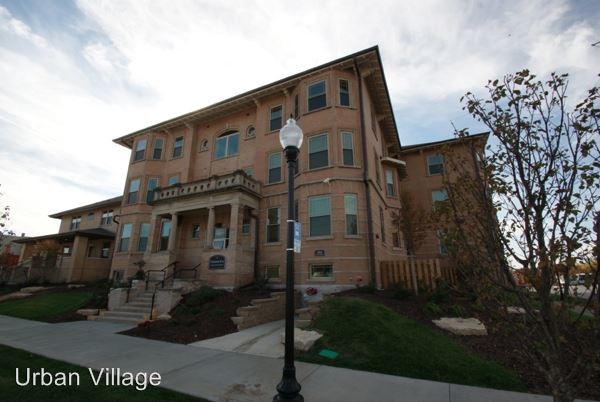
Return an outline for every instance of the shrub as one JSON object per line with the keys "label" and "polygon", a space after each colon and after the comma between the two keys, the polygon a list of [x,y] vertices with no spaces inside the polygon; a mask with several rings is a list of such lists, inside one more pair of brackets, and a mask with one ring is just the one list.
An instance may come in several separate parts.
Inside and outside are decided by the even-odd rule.
{"label": "shrub", "polygon": [[443,311],[441,307],[434,302],[431,301],[426,304],[424,308],[425,312],[435,316],[442,314]]}
{"label": "shrub", "polygon": [[465,308],[464,307],[460,305],[454,304],[448,309],[448,313],[453,316],[458,317],[465,317],[467,316],[467,312]]}
{"label": "shrub", "polygon": [[208,286],[203,286],[195,291],[187,295],[185,302],[190,307],[200,306],[204,304],[213,300],[225,292],[222,290],[218,290]]}
{"label": "shrub", "polygon": [[358,286],[357,284],[357,290],[360,290],[358,291],[366,293],[370,294],[374,294],[376,291],[377,290],[376,285],[371,283],[372,284],[370,284],[363,286]]}
{"label": "shrub", "polygon": [[449,303],[451,294],[451,288],[449,284],[442,278],[438,278],[436,281],[436,287],[427,300],[439,304],[444,304]]}

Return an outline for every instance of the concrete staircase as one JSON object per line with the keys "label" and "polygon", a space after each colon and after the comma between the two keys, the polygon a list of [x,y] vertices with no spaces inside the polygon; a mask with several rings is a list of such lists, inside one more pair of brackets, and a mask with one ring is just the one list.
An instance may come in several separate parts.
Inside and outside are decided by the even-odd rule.
{"label": "concrete staircase", "polygon": [[139,294],[128,303],[114,310],[102,312],[98,319],[105,321],[128,323],[136,324],[140,322],[149,319],[152,301],[153,291],[147,291]]}

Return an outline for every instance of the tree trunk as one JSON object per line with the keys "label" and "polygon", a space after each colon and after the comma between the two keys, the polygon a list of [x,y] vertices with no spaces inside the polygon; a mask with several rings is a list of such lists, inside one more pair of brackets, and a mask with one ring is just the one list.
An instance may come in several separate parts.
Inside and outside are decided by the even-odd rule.
{"label": "tree trunk", "polygon": [[564,378],[560,372],[560,369],[552,368],[549,374],[549,383],[551,387],[554,402],[574,402],[574,395],[573,391],[571,387],[564,379]]}

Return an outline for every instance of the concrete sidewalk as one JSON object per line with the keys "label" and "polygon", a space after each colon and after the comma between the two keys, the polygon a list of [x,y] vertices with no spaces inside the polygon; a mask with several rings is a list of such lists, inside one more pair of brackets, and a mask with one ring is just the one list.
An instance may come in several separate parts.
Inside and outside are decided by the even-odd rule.
{"label": "concrete sidewalk", "polygon": [[[0,315],[0,344],[22,349],[51,358],[92,368],[117,367],[128,371],[161,372],[163,387],[214,401],[241,402],[264,402],[271,401],[281,376],[283,359],[216,350],[203,347],[174,344],[121,335],[114,333],[126,329],[127,325],[105,322],[87,321],[53,324],[24,320]],[[481,402],[551,402],[552,397],[502,391],[400,377],[296,362],[297,377],[302,386],[302,394],[307,402],[364,402],[375,401],[398,402]]]}

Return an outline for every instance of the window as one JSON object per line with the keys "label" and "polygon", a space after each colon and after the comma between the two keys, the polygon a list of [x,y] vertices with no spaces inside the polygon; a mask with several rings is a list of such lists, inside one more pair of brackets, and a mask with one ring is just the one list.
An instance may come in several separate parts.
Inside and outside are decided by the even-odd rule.
{"label": "window", "polygon": [[169,250],[168,249],[168,245],[171,228],[171,221],[169,220],[163,220],[161,228],[160,236],[159,251]]}
{"label": "window", "polygon": [[154,142],[153,155],[153,160],[157,160],[162,158],[162,152],[164,144],[164,140],[161,138],[156,138]]}
{"label": "window", "polygon": [[279,130],[282,126],[282,121],[283,109],[281,105],[274,107],[270,109],[270,117],[269,130],[272,131]]}
{"label": "window", "polygon": [[343,106],[350,106],[349,85],[349,84],[348,80],[343,79],[339,79],[339,87],[340,105]]}
{"label": "window", "polygon": [[348,166],[353,166],[354,164],[353,136],[353,133],[349,132],[342,132],[342,153],[343,165]]}
{"label": "window", "polygon": [[385,244],[385,222],[384,211],[382,207],[379,207],[380,218],[381,228],[381,239]]}
{"label": "window", "polygon": [[231,133],[225,134],[217,138],[215,150],[215,159],[218,159],[238,154],[239,150],[239,132],[233,132]]}
{"label": "window", "polygon": [[309,138],[309,170],[328,166],[328,139],[327,134],[321,134]]}
{"label": "window", "polygon": [[394,178],[393,171],[389,170],[386,170],[385,173],[386,183],[386,187],[387,195],[392,197],[396,195],[395,191]]}
{"label": "window", "polygon": [[309,237],[326,236],[331,235],[331,212],[330,197],[328,196],[309,197]]}
{"label": "window", "polygon": [[104,241],[102,247],[100,254],[100,258],[109,258],[110,250],[110,242],[108,241]]}
{"label": "window", "polygon": [[243,169],[244,173],[249,177],[253,176],[253,168],[251,167],[246,167],[244,168]]}
{"label": "window", "polygon": [[140,227],[140,231],[138,245],[138,251],[146,251],[147,248],[150,229],[150,224],[148,223],[141,223]]}
{"label": "window", "polygon": [[267,242],[270,243],[275,242],[279,242],[280,238],[279,236],[280,230],[280,208],[276,207],[277,208],[269,208],[267,211]]}
{"label": "window", "polygon": [[65,246],[64,245],[62,254],[65,256],[71,256],[71,248],[69,246]]}
{"label": "window", "polygon": [[119,244],[119,250],[120,252],[124,252],[128,251],[129,247],[129,243],[132,231],[132,224],[129,223],[122,226],[120,243]]}
{"label": "window", "polygon": [[140,186],[140,179],[134,179],[130,181],[129,191],[127,201],[128,204],[132,204],[137,202],[137,199]]}
{"label": "window", "polygon": [[168,178],[168,186],[171,186],[176,184],[179,183],[179,176],[177,175],[175,175]]}
{"label": "window", "polygon": [[381,189],[381,178],[380,165],[380,161],[379,157],[375,148],[373,148],[374,155],[375,167],[376,179],[377,183],[380,187]]}
{"label": "window", "polygon": [[81,221],[81,216],[76,216],[72,218],[70,226],[70,230],[75,230],[79,229]]}
{"label": "window", "polygon": [[299,116],[299,96],[297,93],[294,98],[294,118],[297,120]]}
{"label": "window", "polygon": [[87,218],[88,221],[90,221],[94,220],[95,214],[93,212],[89,212],[91,213],[88,213]]}
{"label": "window", "polygon": [[145,152],[147,141],[146,139],[141,139],[137,141],[135,153],[134,156],[134,161],[136,161],[143,160],[145,156]]}
{"label": "window", "polygon": [[200,237],[200,225],[196,224],[195,223],[192,227],[192,238],[195,239],[199,239]]}
{"label": "window", "polygon": [[229,230],[226,228],[219,227],[215,227],[214,231],[213,244],[213,248],[216,249],[226,249],[228,246],[228,238]]}
{"label": "window", "polygon": [[267,183],[277,183],[282,181],[282,172],[281,165],[282,157],[280,152],[278,152],[273,154],[269,155],[268,160],[268,178]]}
{"label": "window", "polygon": [[392,234],[393,246],[395,248],[399,248],[401,247],[401,243],[400,234],[399,232],[395,232]]}
{"label": "window", "polygon": [[109,210],[107,211],[103,211],[101,219],[101,225],[108,225],[112,223],[113,215],[113,210]]}
{"label": "window", "polygon": [[93,257],[94,249],[94,247],[93,246],[89,246],[87,252],[87,257],[89,258]]}
{"label": "window", "polygon": [[324,80],[308,86],[308,112],[318,109],[322,108],[326,106],[326,85]]}
{"label": "window", "polygon": [[345,221],[346,223],[346,235],[358,235],[357,226],[357,196],[354,194],[345,194],[344,197]]}
{"label": "window", "polygon": [[324,280],[333,279],[333,269],[331,264],[310,264],[310,278],[320,280],[318,279]]}
{"label": "window", "polygon": [[427,158],[428,170],[428,174],[431,175],[438,175],[443,173],[443,156],[441,155],[438,154],[434,155],[429,155]]}
{"label": "window", "polygon": [[440,190],[436,190],[432,192],[432,203],[433,209],[437,209],[438,208],[447,200],[448,200],[448,194],[446,189],[442,189]]}
{"label": "window", "polygon": [[269,279],[278,279],[280,278],[279,267],[278,265],[272,265],[268,266],[265,266],[264,271],[264,278],[268,280]]}
{"label": "window", "polygon": [[246,138],[255,138],[256,134],[256,132],[254,126],[249,126],[247,129],[246,134]]}
{"label": "window", "polygon": [[176,138],[173,147],[172,158],[177,158],[182,156],[183,150],[184,139],[182,136]]}
{"label": "window", "polygon": [[203,152],[208,151],[208,139],[203,139],[200,144],[200,152]]}
{"label": "window", "polygon": [[149,178],[147,188],[146,203],[150,204],[154,199],[154,191],[158,186],[158,178]]}

